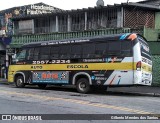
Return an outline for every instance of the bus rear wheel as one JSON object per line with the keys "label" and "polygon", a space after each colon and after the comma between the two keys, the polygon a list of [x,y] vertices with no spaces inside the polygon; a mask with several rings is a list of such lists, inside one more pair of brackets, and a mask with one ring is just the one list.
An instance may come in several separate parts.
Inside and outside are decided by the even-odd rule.
{"label": "bus rear wheel", "polygon": [[86,78],[82,78],[78,80],[76,84],[77,91],[80,93],[84,93],[84,94],[89,92],[90,91],[90,87],[89,82]]}
{"label": "bus rear wheel", "polygon": [[16,79],[15,84],[17,88],[21,88],[25,87],[24,80],[23,76],[18,76]]}
{"label": "bus rear wheel", "polygon": [[40,84],[37,86],[41,89],[45,89],[47,85],[48,84]]}

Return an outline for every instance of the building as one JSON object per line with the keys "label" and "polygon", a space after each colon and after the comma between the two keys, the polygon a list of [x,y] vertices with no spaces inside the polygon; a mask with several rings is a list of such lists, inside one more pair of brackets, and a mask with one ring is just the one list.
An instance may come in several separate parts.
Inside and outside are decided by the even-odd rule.
{"label": "building", "polygon": [[[13,23],[12,18],[19,16],[19,17],[23,17],[31,15],[45,14],[52,13],[60,11],[64,11],[60,9],[43,3],[36,3],[38,4],[22,6],[18,7],[15,7],[0,11],[0,77],[2,77],[4,76],[2,70],[3,66],[8,66],[8,63],[10,59],[10,55],[11,55],[15,52],[14,49],[10,49],[9,46],[9,45],[11,42],[13,34],[19,35],[22,34],[33,34],[34,32],[33,27],[34,29],[34,24],[36,29],[37,29],[36,32],[40,32],[42,24],[46,27],[47,25],[48,24],[44,22],[46,21],[44,18],[39,20],[28,19]],[[8,55],[6,55],[6,50],[7,52]],[[15,29],[19,28],[18,29],[18,30]],[[39,22],[41,23],[38,23]]]}
{"label": "building", "polygon": [[[32,14],[17,16],[13,17],[12,20],[14,26],[13,33],[13,38],[12,42],[11,47],[18,47],[22,44],[27,42],[31,42],[39,40],[50,40],[63,38],[68,38],[77,37],[80,32],[87,32],[99,30],[117,29],[122,30],[135,31],[142,34],[150,41],[156,41],[160,40],[160,35],[159,31],[160,27],[159,21],[160,9],[158,6],[142,4],[140,3],[121,3],[123,4],[119,4],[103,6],[74,10],[70,10],[66,11],[62,10],[58,11],[54,11],[54,13],[40,14]],[[55,36],[58,32],[59,36]],[[90,36],[91,35],[85,34],[86,36]],[[69,37],[65,35],[72,35]]]}

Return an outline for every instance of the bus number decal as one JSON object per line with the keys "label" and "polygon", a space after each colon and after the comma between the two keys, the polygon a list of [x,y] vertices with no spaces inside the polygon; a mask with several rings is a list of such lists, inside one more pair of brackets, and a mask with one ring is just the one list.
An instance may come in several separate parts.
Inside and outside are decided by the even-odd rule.
{"label": "bus number decal", "polygon": [[43,60],[41,61],[33,61],[32,64],[59,64],[70,63],[70,60],[50,60],[52,61],[48,60]]}

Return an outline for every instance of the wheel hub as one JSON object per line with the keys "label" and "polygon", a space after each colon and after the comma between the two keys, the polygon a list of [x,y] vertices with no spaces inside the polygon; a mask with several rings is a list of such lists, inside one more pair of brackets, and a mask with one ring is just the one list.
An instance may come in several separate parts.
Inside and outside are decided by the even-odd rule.
{"label": "wheel hub", "polygon": [[85,89],[86,88],[86,84],[85,83],[81,83],[80,86],[81,89]]}
{"label": "wheel hub", "polygon": [[22,80],[20,78],[17,82],[18,85],[21,85],[22,84]]}

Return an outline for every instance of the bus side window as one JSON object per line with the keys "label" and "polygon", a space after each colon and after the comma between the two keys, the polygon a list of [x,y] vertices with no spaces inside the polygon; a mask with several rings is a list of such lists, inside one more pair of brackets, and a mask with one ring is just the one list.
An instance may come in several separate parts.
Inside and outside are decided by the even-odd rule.
{"label": "bus side window", "polygon": [[34,53],[33,60],[39,60],[40,48],[39,47],[34,49]]}
{"label": "bus side window", "polygon": [[49,59],[50,53],[50,47],[46,46],[45,47],[41,47],[40,50],[40,60],[45,60]]}
{"label": "bus side window", "polygon": [[77,44],[73,45],[72,44],[71,51],[71,57],[72,59],[81,58],[82,49],[81,45]]}
{"label": "bus side window", "polygon": [[121,54],[125,56],[131,56],[132,52],[132,42],[130,41],[125,41],[121,42]]}
{"label": "bus side window", "polygon": [[28,53],[27,58],[27,60],[33,60],[34,50],[34,48],[28,48],[27,55]]}
{"label": "bus side window", "polygon": [[109,42],[108,54],[107,52],[107,54],[112,56],[113,55],[117,56],[121,54],[121,42],[113,41],[114,42]]}
{"label": "bus side window", "polygon": [[95,58],[95,44],[93,43],[87,43],[82,45],[83,51],[83,58]]}
{"label": "bus side window", "polygon": [[71,51],[70,45],[60,45],[60,59],[69,59],[70,57],[70,52],[71,54],[70,50]]}
{"label": "bus side window", "polygon": [[108,48],[108,47],[107,43],[98,43],[97,45],[96,43],[95,54],[95,58],[99,58],[104,57],[108,54],[105,54],[108,52],[106,52]]}
{"label": "bus side window", "polygon": [[50,59],[59,59],[59,47],[57,46],[52,46],[51,48],[50,55]]}

